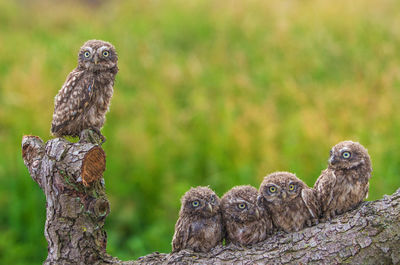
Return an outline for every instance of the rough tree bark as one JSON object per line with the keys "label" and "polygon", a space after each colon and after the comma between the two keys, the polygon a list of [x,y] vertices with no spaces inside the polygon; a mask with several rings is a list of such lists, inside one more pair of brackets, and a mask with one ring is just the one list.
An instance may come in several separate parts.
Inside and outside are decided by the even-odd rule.
{"label": "rough tree bark", "polygon": [[197,264],[369,264],[400,264],[400,188],[392,195],[373,202],[364,202],[356,209],[340,216],[330,222],[317,225],[295,233],[286,234],[282,232],[276,234],[264,241],[246,248],[232,245],[215,247],[210,253],[195,253],[186,250],[171,254],[153,253],[134,261],[122,261],[107,254],[106,249],[107,236],[103,227],[105,219],[110,211],[109,204],[105,194],[103,174],[105,167],[105,153],[100,146],[89,143],[71,143],[61,138],[52,139],[45,144],[41,139],[35,136],[24,136],[22,142],[22,156],[32,178],[45,193],[47,202],[47,216],[44,233],[48,243],[48,256],[44,264]]}

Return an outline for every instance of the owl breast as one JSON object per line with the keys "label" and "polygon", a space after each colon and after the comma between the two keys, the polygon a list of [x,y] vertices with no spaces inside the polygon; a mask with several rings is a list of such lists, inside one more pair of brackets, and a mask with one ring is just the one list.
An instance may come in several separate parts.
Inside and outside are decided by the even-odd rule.
{"label": "owl breast", "polygon": [[359,177],[356,171],[352,172],[348,172],[345,174],[339,171],[334,173],[338,179],[336,183],[340,183],[340,185],[335,185],[334,194],[337,194],[334,198],[330,205],[328,210],[335,210],[340,213],[350,210],[356,206],[365,199],[368,193],[368,179],[364,179]]}
{"label": "owl breast", "polygon": [[236,223],[228,222],[227,225],[228,241],[245,245],[253,244],[262,241],[266,239],[268,230],[269,232],[272,228],[272,222],[269,227],[265,219],[261,219],[252,222],[246,223]]}
{"label": "owl breast", "polygon": [[298,231],[305,227],[306,221],[312,218],[307,208],[301,200],[294,199],[290,202],[282,204],[272,205],[270,209],[271,209],[273,222],[275,226],[285,231],[285,232],[289,232]]}
{"label": "owl breast", "polygon": [[87,126],[90,127],[100,128],[103,127],[105,120],[105,114],[108,112],[111,98],[113,94],[113,82],[110,82],[103,87],[101,84],[97,85],[96,81],[93,87],[93,93],[94,97],[92,101],[94,103],[87,112],[88,122]]}
{"label": "owl breast", "polygon": [[188,245],[190,245],[193,250],[199,252],[206,252],[221,242],[223,237],[222,232],[222,219],[220,215],[213,216],[215,217],[204,219],[200,219],[192,222],[191,226],[192,228],[192,236],[189,240]]}
{"label": "owl breast", "polygon": [[55,110],[53,115],[52,132],[55,136],[62,136],[66,135],[75,136],[79,136],[84,129],[95,129],[99,130],[103,127],[105,120],[105,115],[109,108],[111,98],[113,94],[113,87],[115,74],[106,72],[97,74],[90,72],[85,72],[74,70],[68,77],[63,87],[60,91],[56,98],[55,105]]}

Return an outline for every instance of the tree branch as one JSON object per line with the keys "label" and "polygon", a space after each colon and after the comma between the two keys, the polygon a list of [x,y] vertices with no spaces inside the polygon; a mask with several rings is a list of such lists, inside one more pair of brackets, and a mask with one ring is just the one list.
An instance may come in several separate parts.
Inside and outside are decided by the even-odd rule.
{"label": "tree branch", "polygon": [[400,188],[392,195],[373,202],[364,202],[357,208],[338,217],[330,222],[324,223],[293,233],[287,234],[280,232],[264,241],[249,247],[239,247],[234,245],[218,246],[208,253],[196,253],[186,250],[171,254],[152,253],[135,261],[121,261],[106,254],[106,233],[103,227],[105,219],[110,210],[103,183],[102,175],[105,169],[105,155],[103,149],[99,146],[88,143],[71,143],[61,138],[52,139],[45,144],[37,136],[25,136],[22,141],[22,156],[33,180],[37,182],[46,195],[47,205],[47,218],[45,226],[45,235],[48,242],[48,256],[44,264],[210,264],[230,264],[234,263],[247,264],[335,264],[343,263],[356,264],[398,264],[400,260]]}

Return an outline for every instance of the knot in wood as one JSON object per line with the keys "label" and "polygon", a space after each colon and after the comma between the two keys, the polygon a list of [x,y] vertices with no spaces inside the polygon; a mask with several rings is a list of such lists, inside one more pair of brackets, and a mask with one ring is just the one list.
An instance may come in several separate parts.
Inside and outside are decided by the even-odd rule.
{"label": "knot in wood", "polygon": [[101,219],[105,218],[109,213],[110,212],[110,208],[108,200],[101,198],[99,198],[94,200],[90,203],[89,208],[90,210],[98,220]]}
{"label": "knot in wood", "polygon": [[43,151],[43,141],[39,138],[40,137],[27,135],[23,137],[22,144],[22,158],[23,158],[26,165],[32,163],[34,159],[38,157],[39,155],[41,158]]}

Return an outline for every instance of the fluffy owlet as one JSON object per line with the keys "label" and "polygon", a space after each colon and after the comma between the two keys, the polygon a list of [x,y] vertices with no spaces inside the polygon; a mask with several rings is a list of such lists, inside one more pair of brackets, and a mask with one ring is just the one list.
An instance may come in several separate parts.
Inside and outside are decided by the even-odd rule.
{"label": "fluffy owlet", "polygon": [[59,137],[64,136],[79,136],[83,129],[92,129],[101,135],[100,131],[105,121],[105,115],[109,108],[111,98],[113,94],[113,89],[115,77],[118,71],[117,63],[118,57],[113,45],[107,42],[99,40],[88,40],[81,48],[78,55],[78,65],[67,77],[67,79],[55,98],[55,105],[51,129],[51,133],[55,136]]}
{"label": "fluffy owlet", "polygon": [[322,213],[321,219],[324,220],[334,218],[336,215],[352,209],[362,202],[368,196],[369,182],[372,170],[371,161],[367,151],[360,143],[349,141],[343,141],[333,147],[330,152],[328,168],[322,171],[314,186],[321,207]]}
{"label": "fluffy owlet", "polygon": [[196,252],[207,252],[218,244],[222,244],[223,236],[223,231],[222,218],[220,210],[220,200],[216,194],[212,190],[207,187],[196,187],[187,191],[181,199],[181,208],[179,213],[179,217],[175,226],[175,231],[172,242],[172,252],[176,252],[185,249],[190,249]]}
{"label": "fluffy owlet", "polygon": [[226,243],[232,242],[233,244],[245,245],[253,244],[265,240],[268,235],[272,233],[273,227],[270,215],[264,207],[259,207],[257,203],[258,192],[257,189],[251,186],[238,186],[233,188],[224,195],[221,200],[221,209],[226,232]]}
{"label": "fluffy owlet", "polygon": [[270,211],[272,217],[273,223],[278,230],[283,230],[287,232],[299,231],[306,226],[310,226],[314,223],[318,222],[319,207],[315,192],[293,174],[288,172],[275,172],[265,177],[259,189],[259,203],[265,207]]}

